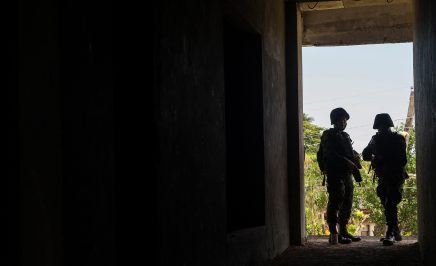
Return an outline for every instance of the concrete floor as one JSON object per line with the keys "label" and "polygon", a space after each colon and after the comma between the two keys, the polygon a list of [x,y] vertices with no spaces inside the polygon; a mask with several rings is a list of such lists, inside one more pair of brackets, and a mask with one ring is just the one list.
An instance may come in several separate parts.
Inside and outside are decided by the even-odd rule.
{"label": "concrete floor", "polygon": [[403,237],[403,241],[397,242],[392,246],[389,247],[383,246],[378,237],[362,237],[362,241],[344,245],[340,244],[336,245],[328,245],[328,237],[309,237],[305,246],[295,246],[288,249],[275,259],[266,264],[270,266],[287,265],[297,266],[300,265],[308,266],[315,265],[321,265],[325,266],[334,265],[373,265],[396,266],[413,266],[421,265],[419,260],[420,256],[418,243],[416,237]]}

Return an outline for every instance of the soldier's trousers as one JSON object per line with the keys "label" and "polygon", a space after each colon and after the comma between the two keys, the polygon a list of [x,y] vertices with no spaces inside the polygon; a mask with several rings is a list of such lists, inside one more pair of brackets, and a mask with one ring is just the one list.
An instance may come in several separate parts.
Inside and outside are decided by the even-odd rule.
{"label": "soldier's trousers", "polygon": [[378,182],[377,190],[377,194],[381,201],[381,203],[384,208],[386,223],[390,228],[398,226],[398,212],[397,205],[401,202],[402,198],[404,179],[400,178],[387,178],[379,177]]}
{"label": "soldier's trousers", "polygon": [[328,223],[330,232],[337,233],[336,224],[338,223],[341,225],[346,225],[350,219],[353,199],[353,195],[354,189],[353,181],[351,173],[343,173],[339,174],[327,174],[327,189],[329,196],[328,195],[327,218],[327,223]]}

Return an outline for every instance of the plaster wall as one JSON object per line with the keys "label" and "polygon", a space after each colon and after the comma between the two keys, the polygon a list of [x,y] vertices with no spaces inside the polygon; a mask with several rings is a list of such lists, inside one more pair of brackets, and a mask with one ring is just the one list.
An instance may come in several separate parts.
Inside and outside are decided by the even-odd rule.
{"label": "plaster wall", "polygon": [[[258,265],[282,252],[289,244],[286,152],[286,116],[284,42],[284,1],[192,1],[188,3],[179,1],[161,1],[156,10],[158,30],[154,42],[156,71],[154,89],[156,100],[156,112],[159,157],[157,171],[157,179],[159,262],[164,265],[173,264],[204,265]],[[262,40],[264,148],[265,168],[265,226],[243,230],[228,235],[226,228],[226,181],[225,97],[223,51],[223,17],[243,24],[261,35]]]}
{"label": "plaster wall", "polygon": [[433,167],[436,156],[436,62],[435,58],[436,44],[436,5],[433,1],[418,0],[414,1],[415,21],[414,48],[415,112],[416,124],[416,160],[418,196],[418,217],[419,225],[418,229],[419,233],[418,238],[420,244],[421,254],[424,265],[432,265],[436,259],[436,248],[433,241],[436,236],[436,215],[434,209],[434,205],[436,201],[436,172]]}

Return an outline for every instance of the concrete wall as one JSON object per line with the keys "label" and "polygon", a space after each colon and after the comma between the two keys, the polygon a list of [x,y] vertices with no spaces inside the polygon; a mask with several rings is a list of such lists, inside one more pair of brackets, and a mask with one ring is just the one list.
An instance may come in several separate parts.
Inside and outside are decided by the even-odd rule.
{"label": "concrete wall", "polygon": [[114,125],[111,35],[111,6],[95,2],[84,5],[79,1],[30,1],[20,0],[17,4],[18,17],[8,26],[16,31],[16,46],[12,51],[11,66],[8,87],[8,138],[11,142],[7,149],[11,162],[8,173],[9,206],[17,211],[11,211],[11,220],[17,223],[11,227],[14,237],[8,246],[13,257],[11,265],[53,266],[72,265],[115,265],[115,224]]}
{"label": "concrete wall", "polygon": [[285,16],[284,1],[277,0],[273,1],[263,1],[264,9],[258,10],[259,14],[259,20],[263,19],[262,35],[264,39],[264,105],[265,151],[265,171],[266,193],[266,240],[267,258],[272,258],[279,254],[289,246],[289,228],[288,195],[287,154],[286,95],[286,82],[285,75],[286,71],[285,58]]}
{"label": "concrete wall", "polygon": [[[286,152],[286,124],[284,38],[284,1],[230,1],[222,3],[218,1],[160,1],[154,12],[158,24],[154,40],[155,72],[154,90],[157,107],[156,111],[159,158],[157,165],[157,179],[159,263],[165,265],[255,265],[282,252],[289,245]],[[265,226],[243,230],[227,235],[226,222],[226,157],[223,46],[223,20],[225,16],[236,23],[243,24],[262,35],[264,135],[265,175]]]}
{"label": "concrete wall", "polygon": [[[103,1],[22,1],[18,3],[19,7],[17,51],[13,52],[19,59],[11,58],[13,79],[8,86],[9,158],[11,162],[8,173],[10,207],[20,209],[9,213],[16,225],[11,227],[11,234],[22,239],[9,242],[18,265],[125,265],[157,258],[160,265],[259,265],[281,253],[290,244],[288,196],[284,21],[284,1],[199,1],[160,1],[153,6],[153,22],[146,21],[143,9],[134,9],[126,5],[126,12]],[[223,31],[224,18],[261,36],[263,133],[265,206],[264,225],[231,232],[227,229],[226,188],[226,139]],[[152,78],[147,77],[146,59],[153,60]],[[144,37],[152,35],[153,50],[147,50],[148,41]],[[149,243],[156,248],[149,256],[143,254],[150,249]]]}
{"label": "concrete wall", "polygon": [[[114,95],[116,90],[112,38],[112,4],[98,1],[89,2],[73,1],[63,1],[59,6],[58,30],[60,86],[60,117],[61,121],[62,175],[63,232],[65,265],[115,265],[115,224],[116,218],[115,139]],[[124,176],[118,175],[119,181]]]}
{"label": "concrete wall", "polygon": [[[18,44],[16,27],[5,27],[6,50],[4,60],[8,67],[5,76],[4,94],[5,126],[5,136],[3,139],[4,146],[7,154],[5,162],[3,184],[3,190],[5,211],[2,212],[2,219],[6,221],[7,234],[7,258],[11,266],[16,266],[20,265],[21,251],[21,218],[20,179],[19,158],[20,154],[19,147],[19,118],[20,114],[19,107],[18,74]],[[5,9],[10,10],[17,10],[17,2],[6,5]],[[17,26],[15,23],[11,25]]]}
{"label": "concrete wall", "polygon": [[288,171],[289,211],[290,219],[289,223],[290,233],[290,243],[293,245],[300,245],[304,243],[306,235],[304,201],[304,152],[303,127],[302,123],[303,119],[303,108],[302,104],[303,100],[302,73],[302,20],[301,13],[295,3],[286,2],[286,54],[286,91],[287,119]]}
{"label": "concrete wall", "polygon": [[436,200],[436,172],[434,169],[434,161],[436,157],[436,45],[436,3],[432,1],[420,0],[414,1],[415,9],[414,61],[415,97],[416,121],[417,179],[418,192],[419,240],[424,265],[433,265],[436,258],[436,247],[433,242],[436,237],[436,214],[434,207]]}
{"label": "concrete wall", "polygon": [[[329,10],[309,11],[303,13],[304,32],[303,45],[328,46],[353,45],[391,43],[408,42],[412,41],[413,35],[413,21],[412,7],[411,3],[399,3],[395,0],[393,5],[384,5],[362,6],[347,8],[342,8]],[[353,5],[355,3],[364,5],[366,1],[352,1]]]}
{"label": "concrete wall", "polygon": [[155,12],[159,12],[155,45],[156,78],[155,91],[157,108],[156,113],[158,136],[157,195],[158,235],[159,265],[223,265],[225,260],[225,161],[223,67],[221,4],[216,1],[161,1]]}
{"label": "concrete wall", "polygon": [[19,265],[46,265],[50,266],[63,265],[62,216],[62,199],[61,148],[60,103],[58,62],[57,25],[58,14],[51,1],[31,2],[19,1],[18,44],[18,78],[17,82],[18,132],[18,173],[20,186],[21,232],[21,261],[15,262]]}

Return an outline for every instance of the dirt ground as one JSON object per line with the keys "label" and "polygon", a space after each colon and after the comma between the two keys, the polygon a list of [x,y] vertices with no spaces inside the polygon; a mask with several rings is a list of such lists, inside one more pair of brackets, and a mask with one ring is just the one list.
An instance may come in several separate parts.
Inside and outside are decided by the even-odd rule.
{"label": "dirt ground", "polygon": [[402,241],[394,243],[394,246],[383,246],[378,237],[362,237],[362,241],[345,244],[330,245],[328,242],[328,237],[322,237],[309,237],[307,243],[303,246],[294,246],[289,248],[274,260],[267,263],[266,265],[271,266],[286,265],[299,266],[324,265],[322,266],[339,265],[373,265],[396,266],[416,266],[420,265],[420,258],[418,242],[416,237],[403,237]]}

